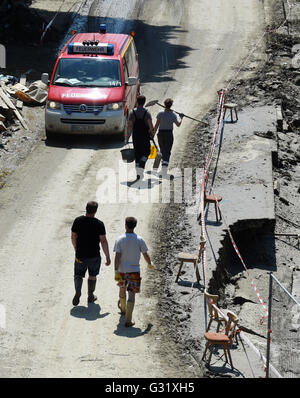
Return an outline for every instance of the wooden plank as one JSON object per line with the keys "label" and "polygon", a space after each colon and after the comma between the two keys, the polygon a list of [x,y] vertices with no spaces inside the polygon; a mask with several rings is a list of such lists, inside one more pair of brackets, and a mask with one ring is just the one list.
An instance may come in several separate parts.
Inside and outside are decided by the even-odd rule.
{"label": "wooden plank", "polygon": [[5,102],[10,109],[15,110],[16,110],[16,108],[12,101],[10,99],[4,91],[2,87],[0,89],[0,95],[1,99]]}
{"label": "wooden plank", "polygon": [[[21,75],[20,80],[20,84],[24,86],[26,86],[26,75]],[[16,107],[21,110],[23,106],[23,101],[19,100],[17,100]]]}
{"label": "wooden plank", "polygon": [[[6,103],[1,97],[0,95],[0,107],[2,107],[2,108],[7,110],[11,108],[6,104]],[[5,84],[2,80],[0,83],[0,87],[4,88],[5,86]]]}
{"label": "wooden plank", "polygon": [[12,109],[19,120],[24,128],[27,130],[29,130],[29,129],[26,123],[21,115],[12,102],[4,92],[2,87],[1,89],[0,87],[0,96],[4,102],[8,105],[10,109]]}
{"label": "wooden plank", "polygon": [[0,108],[2,108],[8,110],[9,108],[5,102],[0,98]]}

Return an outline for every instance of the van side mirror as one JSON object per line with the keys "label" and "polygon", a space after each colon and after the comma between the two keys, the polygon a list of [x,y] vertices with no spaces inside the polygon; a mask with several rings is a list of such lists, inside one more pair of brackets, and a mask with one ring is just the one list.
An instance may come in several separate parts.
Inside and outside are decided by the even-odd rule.
{"label": "van side mirror", "polygon": [[49,74],[47,73],[42,73],[41,77],[41,81],[44,83],[48,85],[49,81]]}
{"label": "van side mirror", "polygon": [[133,76],[131,76],[128,78],[128,82],[127,80],[126,85],[131,86],[133,86],[137,84],[138,82],[138,78]]}

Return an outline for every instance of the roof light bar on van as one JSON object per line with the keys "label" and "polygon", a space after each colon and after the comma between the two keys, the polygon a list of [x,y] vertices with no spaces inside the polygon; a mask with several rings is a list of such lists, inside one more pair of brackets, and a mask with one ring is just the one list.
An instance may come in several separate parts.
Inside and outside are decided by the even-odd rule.
{"label": "roof light bar on van", "polygon": [[106,24],[100,24],[99,27],[99,32],[102,33],[106,33],[107,27],[106,29]]}
{"label": "roof light bar on van", "polygon": [[97,41],[86,41],[82,43],[69,43],[68,48],[68,53],[71,54],[102,54],[113,55],[114,53],[114,48],[113,44],[103,43],[97,43]]}

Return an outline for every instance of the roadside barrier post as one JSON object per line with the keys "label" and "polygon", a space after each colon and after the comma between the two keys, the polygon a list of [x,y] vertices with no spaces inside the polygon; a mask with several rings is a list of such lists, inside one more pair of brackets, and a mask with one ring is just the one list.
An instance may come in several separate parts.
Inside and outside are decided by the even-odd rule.
{"label": "roadside barrier post", "polygon": [[266,378],[269,378],[269,372],[270,354],[271,331],[271,316],[272,296],[272,280],[273,280],[272,276],[272,272],[270,272],[269,275],[270,275],[269,282],[269,295],[268,314],[268,324],[267,341],[267,345],[266,364]]}

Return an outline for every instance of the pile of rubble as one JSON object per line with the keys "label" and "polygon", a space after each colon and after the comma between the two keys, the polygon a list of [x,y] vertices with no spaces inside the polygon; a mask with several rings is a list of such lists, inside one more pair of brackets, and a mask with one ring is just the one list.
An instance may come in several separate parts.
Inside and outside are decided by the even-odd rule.
{"label": "pile of rubble", "polygon": [[[0,43],[7,44],[12,43],[16,43],[39,44],[44,31],[49,22],[34,9],[29,6],[33,3],[31,0],[0,0]],[[56,34],[53,27],[47,31],[46,40],[51,40],[51,37]]]}
{"label": "pile of rubble", "polygon": [[29,106],[40,106],[45,104],[48,91],[47,85],[41,81],[36,81],[32,83],[27,87],[26,82],[26,77],[24,74],[19,80],[12,76],[6,76],[0,75],[0,134],[1,138],[4,136],[9,135],[13,132],[18,130],[22,126],[25,130],[29,130],[28,126],[21,113],[22,108],[24,103]]}

